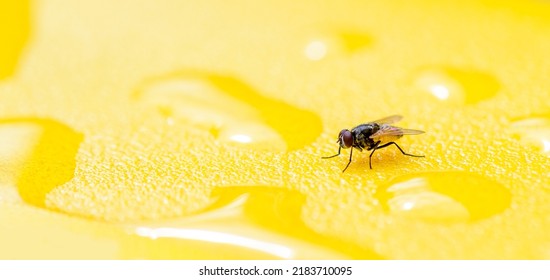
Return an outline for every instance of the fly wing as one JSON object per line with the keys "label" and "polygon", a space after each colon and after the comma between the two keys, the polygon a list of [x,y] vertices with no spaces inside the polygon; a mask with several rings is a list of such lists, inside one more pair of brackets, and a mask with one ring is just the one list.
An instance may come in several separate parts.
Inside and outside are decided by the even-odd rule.
{"label": "fly wing", "polygon": [[404,117],[400,115],[391,115],[393,116],[389,116],[372,122],[374,123],[381,124],[379,125],[386,124],[390,124],[395,123],[399,121]]}
{"label": "fly wing", "polygon": [[369,138],[374,139],[372,140],[377,141],[379,140],[383,142],[385,142],[384,140],[396,139],[404,135],[413,135],[425,133],[424,131],[412,129],[408,129],[387,125],[382,125],[378,131],[370,136]]}
{"label": "fly wing", "polygon": [[400,128],[402,133],[402,135],[413,135],[422,134],[426,132],[421,130],[410,129]]}

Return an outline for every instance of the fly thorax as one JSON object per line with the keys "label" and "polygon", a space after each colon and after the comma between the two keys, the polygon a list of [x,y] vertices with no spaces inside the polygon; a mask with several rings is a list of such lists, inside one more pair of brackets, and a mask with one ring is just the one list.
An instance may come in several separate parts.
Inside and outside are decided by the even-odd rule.
{"label": "fly thorax", "polygon": [[355,141],[354,146],[360,148],[368,148],[373,147],[374,143],[370,136],[380,129],[379,125],[375,123],[366,123],[368,124],[363,124],[356,127],[351,131],[354,135]]}

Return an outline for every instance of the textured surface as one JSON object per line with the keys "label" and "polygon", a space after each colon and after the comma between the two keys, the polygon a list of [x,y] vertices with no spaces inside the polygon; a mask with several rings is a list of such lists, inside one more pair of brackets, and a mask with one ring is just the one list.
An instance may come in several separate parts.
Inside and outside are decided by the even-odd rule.
{"label": "textured surface", "polygon": [[[550,258],[550,170],[550,57],[550,4],[546,1],[465,1],[458,4],[451,1],[331,1],[321,5],[316,2],[262,1],[183,3],[179,1],[49,1],[0,5],[18,16],[1,19],[14,28],[0,29],[3,66],[0,77],[0,245],[0,258],[369,258],[406,259]],[[373,155],[373,170],[368,169],[368,153],[356,152],[348,170],[342,174],[349,154],[326,160],[320,158],[337,152],[336,136],[341,129],[394,114],[406,116],[399,126],[423,130],[428,133],[398,140],[404,151],[427,156],[423,159],[403,156],[392,146]]]}

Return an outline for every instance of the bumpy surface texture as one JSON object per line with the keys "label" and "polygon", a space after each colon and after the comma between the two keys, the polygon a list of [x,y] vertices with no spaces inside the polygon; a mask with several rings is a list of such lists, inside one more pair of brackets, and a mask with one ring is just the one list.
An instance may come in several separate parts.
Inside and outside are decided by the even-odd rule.
{"label": "bumpy surface texture", "polygon": [[[45,1],[0,3],[0,59],[0,258],[41,258],[270,259],[539,259],[550,258],[550,61],[550,3],[546,1],[299,1],[102,1]],[[406,151],[426,158],[405,157],[394,146],[378,151],[372,156],[373,170],[369,169],[369,153],[356,151],[350,167],[343,174],[350,150],[333,159],[320,159],[337,153],[336,137],[339,130],[394,114],[406,116],[397,126],[425,130],[425,134],[404,137],[397,142]]]}

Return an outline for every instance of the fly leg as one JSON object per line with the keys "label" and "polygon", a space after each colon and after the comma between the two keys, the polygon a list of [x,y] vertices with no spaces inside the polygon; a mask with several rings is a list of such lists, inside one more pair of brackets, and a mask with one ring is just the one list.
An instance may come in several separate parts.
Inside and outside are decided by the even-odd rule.
{"label": "fly leg", "polygon": [[[409,154],[403,151],[398,144],[394,142],[390,142],[378,147],[376,146],[380,143],[378,142],[377,142],[371,155],[371,157],[375,150],[383,148],[393,144],[394,145],[398,148],[403,155],[405,155],[413,157],[424,157],[424,155],[417,155]],[[372,165],[371,168],[372,170]]]}
{"label": "fly leg", "polygon": [[350,150],[350,155],[348,163],[344,169],[343,168],[342,173],[346,172],[345,171],[349,166],[352,160],[352,158],[353,146]]}
{"label": "fly leg", "polygon": [[[340,155],[341,151],[341,147],[339,147],[338,152],[338,153],[332,156],[324,157],[321,158],[323,159],[327,159],[335,157]],[[348,164],[346,166],[342,172],[344,172],[349,166],[351,162],[352,158],[353,147],[350,152],[350,156]]]}
{"label": "fly leg", "polygon": [[377,149],[383,148],[388,146],[392,144],[393,144],[400,150],[402,154],[409,156],[416,157],[426,157],[423,155],[415,155],[406,153],[394,142],[390,142],[388,143],[376,148]]}
{"label": "fly leg", "polygon": [[[369,158],[369,165],[370,169],[372,169],[372,165],[371,160],[372,162],[372,157],[377,148],[381,141],[379,141],[375,143],[372,149],[373,149],[373,150],[370,155]],[[388,146],[386,145],[382,145],[384,146],[380,146],[383,147]]]}
{"label": "fly leg", "polygon": [[326,159],[327,159],[335,157],[340,155],[341,150],[341,146],[340,148],[339,146],[338,153],[332,156],[324,157],[321,158]]}

